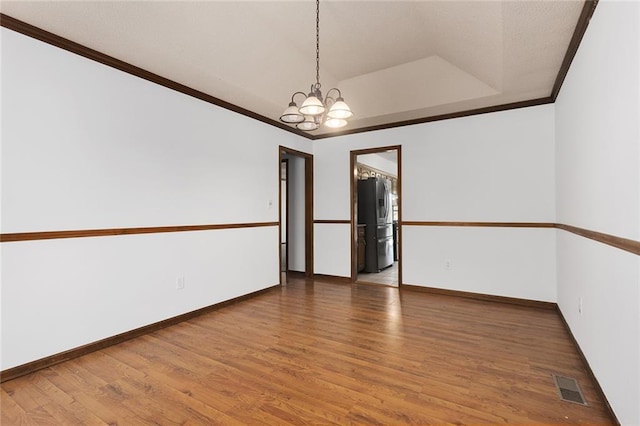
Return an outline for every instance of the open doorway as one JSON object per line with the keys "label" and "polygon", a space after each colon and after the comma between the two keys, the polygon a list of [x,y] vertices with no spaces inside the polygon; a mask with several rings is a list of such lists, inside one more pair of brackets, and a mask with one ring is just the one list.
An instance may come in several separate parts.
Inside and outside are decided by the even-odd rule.
{"label": "open doorway", "polygon": [[401,285],[401,218],[401,146],[390,146],[378,148],[351,151],[351,222],[352,226],[351,251],[351,277],[354,282],[386,285],[396,287]]}
{"label": "open doorway", "polygon": [[313,155],[280,146],[279,151],[279,177],[280,181],[279,194],[279,235],[280,257],[280,283],[284,284],[290,276],[312,277],[314,269],[313,262]]}

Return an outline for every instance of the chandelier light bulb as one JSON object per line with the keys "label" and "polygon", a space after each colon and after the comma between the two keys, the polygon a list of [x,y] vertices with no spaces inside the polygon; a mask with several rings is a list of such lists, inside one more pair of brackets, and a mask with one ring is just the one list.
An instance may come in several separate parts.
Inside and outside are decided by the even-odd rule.
{"label": "chandelier light bulb", "polygon": [[315,116],[324,113],[325,107],[321,101],[314,95],[310,94],[305,100],[299,110],[300,114]]}
{"label": "chandelier light bulb", "polygon": [[326,127],[333,128],[339,128],[343,127],[347,125],[347,121],[346,119],[338,118],[328,118],[324,123]]}
{"label": "chandelier light bulb", "polygon": [[301,122],[296,125],[297,128],[301,130],[308,131],[312,131],[318,129],[319,125],[315,120],[313,116],[306,115],[305,117],[304,115],[304,121]]}
{"label": "chandelier light bulb", "polygon": [[332,105],[327,114],[328,118],[343,119],[347,119],[353,116],[353,113],[349,107],[342,98],[338,98],[338,100]]}

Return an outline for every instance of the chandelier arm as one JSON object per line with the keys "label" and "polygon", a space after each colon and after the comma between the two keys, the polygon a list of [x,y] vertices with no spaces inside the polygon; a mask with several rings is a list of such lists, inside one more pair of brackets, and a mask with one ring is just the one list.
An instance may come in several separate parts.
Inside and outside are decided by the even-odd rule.
{"label": "chandelier arm", "polygon": [[307,95],[303,92],[298,91],[298,92],[293,93],[291,99],[292,104],[294,101],[294,97],[299,94],[303,95],[305,98],[306,100]]}
{"label": "chandelier arm", "polygon": [[[339,89],[334,87],[334,88],[329,89],[326,94],[326,99],[331,98],[334,102],[338,99],[342,97],[341,92]],[[338,97],[336,98],[331,97],[329,94],[334,90],[338,92]]]}

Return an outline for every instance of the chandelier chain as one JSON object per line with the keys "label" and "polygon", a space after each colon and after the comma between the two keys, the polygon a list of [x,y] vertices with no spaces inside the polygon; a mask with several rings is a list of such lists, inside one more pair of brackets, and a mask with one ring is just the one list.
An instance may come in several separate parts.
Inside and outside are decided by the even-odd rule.
{"label": "chandelier chain", "polygon": [[320,70],[319,61],[320,63],[319,50],[320,41],[319,34],[319,0],[316,0],[316,81],[318,88],[320,85],[320,79],[319,74]]}

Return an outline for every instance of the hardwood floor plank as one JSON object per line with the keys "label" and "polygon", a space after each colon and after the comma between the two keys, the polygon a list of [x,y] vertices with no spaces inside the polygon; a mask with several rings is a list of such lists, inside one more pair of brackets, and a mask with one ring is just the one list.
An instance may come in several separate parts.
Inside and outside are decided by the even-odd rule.
{"label": "hardwood floor plank", "polygon": [[[0,395],[3,424],[226,424],[308,425],[313,424],[397,425],[402,424],[614,424],[556,311],[552,310],[369,285],[349,285],[317,280],[291,279],[285,286],[172,326],[2,384]],[[586,407],[560,401],[550,374],[555,373],[576,377],[590,405]]]}
{"label": "hardwood floor plank", "polygon": [[60,421],[44,408],[49,402],[47,395],[42,392],[35,384],[38,379],[39,373],[34,373],[20,383],[7,382],[11,384],[7,387],[3,386],[4,393],[0,397],[7,395],[26,413],[27,419],[27,424],[58,425]]}
{"label": "hardwood floor plank", "polygon": [[49,368],[52,374],[47,378],[59,388],[66,392],[88,410],[108,424],[128,424],[130,419],[137,419],[137,414],[120,403],[119,398],[114,397],[112,393],[104,391],[108,383],[84,369],[81,364],[94,362],[99,362],[99,352]]}
{"label": "hardwood floor plank", "polygon": [[[245,354],[244,356],[231,359],[225,361],[222,370],[216,370],[216,374],[229,375],[235,379],[235,383],[240,382],[250,383],[255,388],[259,388],[265,390],[271,402],[290,399],[295,396],[299,402],[305,407],[302,411],[298,411],[298,416],[305,418],[309,421],[313,421],[313,419],[326,421],[325,417],[319,417],[317,412],[327,408],[322,405],[329,405],[328,414],[336,409],[327,402],[322,401],[319,403],[312,391],[295,391],[286,387],[281,385],[281,381],[273,380],[281,377],[272,369],[260,362],[252,354]],[[194,351],[203,349],[200,344],[198,347],[189,347]],[[307,404],[302,404],[305,401],[311,401]],[[185,345],[191,344],[187,342],[181,343]],[[234,384],[233,388],[237,388],[237,384]],[[330,418],[334,414],[329,414]]]}
{"label": "hardwood floor plank", "polygon": [[29,424],[29,417],[25,410],[17,404],[11,396],[13,395],[11,390],[9,394],[4,389],[0,389],[0,424],[7,425],[25,425]]}
{"label": "hardwood floor plank", "polygon": [[[111,355],[113,351],[107,350],[104,358],[100,364],[100,368],[107,368],[114,377],[113,385],[126,394],[132,395],[141,394],[146,395],[144,400],[147,404],[147,409],[152,413],[152,417],[148,417],[160,424],[165,424],[169,423],[182,424],[188,420],[194,421],[198,424],[208,424],[218,422],[222,416],[221,412],[197,400],[193,399],[191,394],[183,392],[168,385],[163,376],[161,381],[146,372],[144,368],[139,368],[130,365]],[[128,351],[116,351],[125,356]],[[139,405],[138,401],[134,399],[130,403]],[[127,400],[126,405],[131,401]]]}
{"label": "hardwood floor plank", "polygon": [[[218,380],[212,381],[206,376],[200,376],[189,370],[190,364],[176,365],[172,360],[180,360],[177,356],[164,358],[151,355],[143,350],[149,345],[135,345],[136,349],[131,347],[124,351],[118,350],[110,351],[109,355],[119,362],[125,364],[130,368],[144,372],[147,385],[157,388],[165,387],[164,391],[171,397],[179,401],[189,411],[195,410],[198,414],[189,417],[194,418],[206,416],[208,422],[218,422],[226,424],[238,424],[234,419],[226,416],[223,410],[237,408],[238,400],[224,392],[217,392],[216,388],[225,387],[225,383]],[[152,348],[156,353],[158,348]]]}
{"label": "hardwood floor plank", "polygon": [[72,396],[62,390],[49,381],[45,374],[39,374],[36,385],[50,401],[44,407],[47,412],[57,419],[63,424],[102,425],[108,424],[102,420],[75,400]]}

